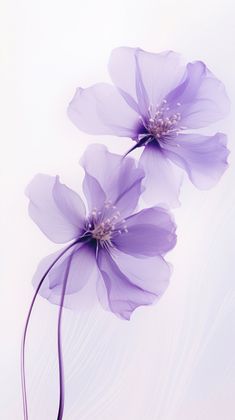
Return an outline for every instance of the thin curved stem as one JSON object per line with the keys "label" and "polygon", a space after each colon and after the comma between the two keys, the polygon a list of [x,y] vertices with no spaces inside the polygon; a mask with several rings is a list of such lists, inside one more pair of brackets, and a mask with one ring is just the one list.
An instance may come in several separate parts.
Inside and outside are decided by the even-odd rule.
{"label": "thin curved stem", "polygon": [[137,148],[141,147],[145,145],[149,142],[152,137],[151,135],[147,135],[145,136],[141,139],[132,147],[123,155],[122,159],[124,159],[126,156]]}
{"label": "thin curved stem", "polygon": [[57,338],[58,352],[59,374],[59,386],[60,392],[59,405],[57,417],[57,420],[62,420],[63,416],[64,408],[64,374],[63,357],[62,353],[61,334],[61,328],[62,314],[65,295],[67,284],[70,267],[73,255],[73,252],[70,257],[67,265],[63,283],[62,291],[61,296],[59,313],[58,318]]}
{"label": "thin curved stem", "polygon": [[26,389],[25,368],[25,345],[28,326],[32,311],[36,298],[43,283],[46,277],[50,271],[60,258],[71,248],[79,242],[77,240],[71,244],[65,249],[61,252],[61,253],[53,262],[44,274],[39,283],[34,294],[27,316],[23,333],[21,351],[21,376],[22,394],[23,402],[24,420],[28,420],[28,414],[27,393]]}

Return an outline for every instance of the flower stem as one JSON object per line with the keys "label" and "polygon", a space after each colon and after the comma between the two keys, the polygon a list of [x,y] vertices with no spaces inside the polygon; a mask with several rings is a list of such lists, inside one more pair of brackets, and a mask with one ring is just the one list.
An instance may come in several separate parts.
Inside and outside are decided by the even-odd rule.
{"label": "flower stem", "polygon": [[63,416],[64,408],[64,376],[63,357],[62,353],[61,334],[61,328],[62,314],[65,295],[67,284],[70,267],[73,255],[73,252],[70,257],[67,265],[63,283],[62,291],[61,296],[59,314],[58,318],[57,337],[58,353],[59,375],[59,384],[60,392],[59,405],[57,417],[57,420],[62,420]]}
{"label": "flower stem", "polygon": [[146,135],[146,136],[141,139],[142,140],[137,141],[135,145],[126,152],[123,156],[124,159],[126,156],[137,148],[144,146],[151,140],[152,136],[150,135]]}
{"label": "flower stem", "polygon": [[[77,240],[71,244],[59,254],[59,255],[52,263],[44,274],[39,283],[34,294],[27,316],[24,329],[23,332],[21,350],[21,378],[22,394],[23,404],[24,420],[28,420],[28,410],[27,397],[25,367],[25,349],[26,337],[29,323],[32,311],[36,298],[43,283],[46,277],[49,273],[50,271],[53,267],[64,254],[71,248],[79,242]],[[62,313],[61,303],[60,305],[60,312]],[[61,360],[61,355],[60,353],[59,360]],[[67,284],[67,279],[66,282]],[[64,292],[65,294],[65,289]],[[60,317],[61,319],[61,314]],[[60,419],[62,418],[61,416]]]}

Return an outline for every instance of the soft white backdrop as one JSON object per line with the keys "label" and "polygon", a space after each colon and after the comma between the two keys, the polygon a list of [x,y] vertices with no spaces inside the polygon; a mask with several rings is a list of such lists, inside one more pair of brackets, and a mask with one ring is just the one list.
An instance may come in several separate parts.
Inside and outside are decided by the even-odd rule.
{"label": "soft white backdrop", "polygon": [[[187,60],[203,59],[215,74],[225,82],[232,104],[235,98],[234,6],[232,0],[171,0],[121,0],[117,1],[45,0],[1,0],[1,100],[1,151],[0,155],[1,199],[1,237],[0,324],[1,335],[0,354],[0,419],[5,420],[22,420],[19,355],[23,324],[32,294],[31,279],[39,259],[56,249],[40,232],[27,216],[27,202],[24,192],[25,187],[35,173],[60,174],[64,182],[79,190],[82,176],[78,161],[87,144],[100,141],[109,146],[112,151],[123,152],[130,143],[125,139],[94,137],[82,134],[71,124],[66,115],[66,107],[77,85],[87,86],[98,81],[109,81],[106,65],[111,50],[119,45],[137,46],[156,52],[166,49],[181,51]],[[65,420],[233,420],[235,415],[234,391],[235,387],[235,253],[234,249],[235,229],[235,134],[232,108],[231,116],[214,128],[229,133],[230,167],[217,187],[209,192],[197,192],[186,180],[181,198],[182,207],[175,212],[178,225],[178,246],[168,257],[175,267],[169,289],[158,305],[137,310],[130,322],[121,321],[97,307],[78,316],[65,310],[63,326],[66,386]],[[52,420],[56,418],[58,395],[58,385],[55,335],[57,308],[39,298],[30,327],[27,349],[27,374],[30,420]]]}

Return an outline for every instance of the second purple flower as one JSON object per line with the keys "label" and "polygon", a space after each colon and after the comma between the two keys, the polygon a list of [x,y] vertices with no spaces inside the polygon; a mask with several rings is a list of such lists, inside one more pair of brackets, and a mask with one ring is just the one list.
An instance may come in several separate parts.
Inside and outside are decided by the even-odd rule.
{"label": "second purple flower", "polygon": [[37,288],[44,273],[49,272],[40,288],[39,293],[53,303],[60,305],[64,279],[67,276],[64,305],[74,309],[79,308],[78,297],[89,281],[96,285],[98,298],[103,306],[122,318],[129,319],[132,313],[138,306],[151,304],[162,295],[168,285],[171,270],[164,258],[164,254],[176,245],[175,224],[167,211],[159,207],[153,207],[134,213],[142,190],[141,184],[144,176],[143,170],[136,167],[134,159],[129,158],[123,159],[118,155],[109,153],[104,146],[94,145],[87,149],[82,159],[85,174],[83,189],[87,202],[87,210],[79,195],[61,183],[58,178],[45,175],[37,175],[26,190],[30,200],[28,213],[40,228],[54,243],[71,243],[67,248],[47,257],[40,263],[34,278],[34,284]]}
{"label": "second purple flower", "polygon": [[92,134],[108,134],[132,138],[135,142],[133,149],[139,147],[144,148],[140,160],[140,165],[146,172],[145,182],[146,188],[145,197],[147,201],[165,203],[171,206],[178,205],[178,197],[180,185],[180,180],[175,175],[172,163],[185,170],[193,184],[200,189],[208,189],[216,184],[227,167],[227,161],[228,151],[226,147],[226,135],[219,132],[211,136],[189,132],[193,129],[205,127],[226,116],[229,109],[229,101],[223,85],[211,72],[202,61],[196,61],[186,65],[182,64],[180,55],[172,51],[156,54],[146,52],[138,48],[121,47],[113,50],[109,63],[109,70],[114,86],[104,83],[100,83],[86,89],[78,88],[68,108],[68,113],[71,119],[78,128]]}

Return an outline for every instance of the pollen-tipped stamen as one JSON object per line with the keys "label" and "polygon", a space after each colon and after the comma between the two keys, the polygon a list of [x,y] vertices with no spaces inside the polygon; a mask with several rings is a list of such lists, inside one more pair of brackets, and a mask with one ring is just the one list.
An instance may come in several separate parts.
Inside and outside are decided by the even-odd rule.
{"label": "pollen-tipped stamen", "polygon": [[[150,106],[148,111],[149,113],[149,117],[146,122],[144,122],[145,127],[148,133],[154,137],[157,141],[162,140],[167,137],[174,135],[178,135],[180,130],[179,123],[181,119],[181,112],[170,112],[170,108],[168,104],[166,99],[164,99],[161,104],[154,109]],[[179,107],[182,105],[178,102],[177,105]]]}
{"label": "pollen-tipped stamen", "polygon": [[96,240],[98,246],[108,249],[113,247],[112,239],[114,238],[117,233],[127,233],[127,227],[125,223],[125,219],[122,219],[119,211],[115,205],[113,205],[111,201],[106,201],[103,206],[101,210],[93,209],[90,215],[87,220],[86,231],[85,235],[89,235],[92,239]]}

